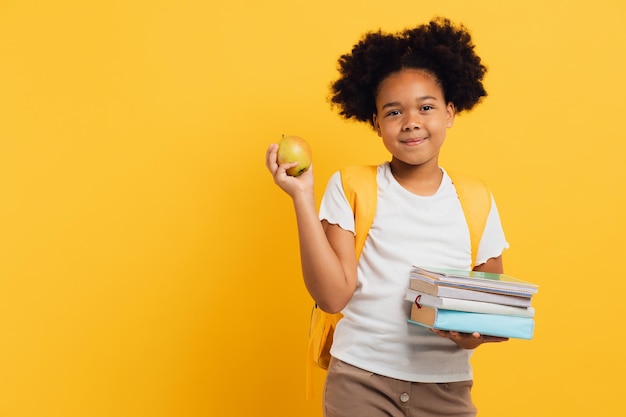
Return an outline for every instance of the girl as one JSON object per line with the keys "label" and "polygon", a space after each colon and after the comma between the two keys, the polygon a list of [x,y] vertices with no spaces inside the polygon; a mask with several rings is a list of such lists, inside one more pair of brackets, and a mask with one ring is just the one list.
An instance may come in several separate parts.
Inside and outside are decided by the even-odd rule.
{"label": "girl", "polygon": [[[469,32],[462,26],[456,26],[446,19],[435,19],[427,24],[395,34],[370,32],[339,60],[340,77],[333,83],[331,100],[343,117],[371,124],[392,157],[377,167],[378,196],[377,212],[358,262],[355,255],[353,214],[344,194],[339,173],[334,174],[329,181],[318,214],[314,197],[312,169],[297,177],[288,176],[285,171],[297,163],[278,165],[276,160],[277,144],[271,144],[266,154],[266,164],[276,184],[292,198],[297,219],[303,275],[307,289],[317,304],[328,313],[343,312],[343,317],[335,331],[324,396],[325,417],[368,416],[475,416],[476,410],[471,400],[472,372],[469,360],[472,350],[483,343],[503,341],[507,339],[481,335],[429,330],[407,323],[411,304],[403,301],[404,291],[408,286],[411,265],[420,265],[460,269],[471,269],[471,253],[468,229],[456,191],[447,173],[439,164],[439,155],[448,128],[452,127],[456,114],[470,110],[486,95],[482,82],[486,69],[475,52]],[[475,270],[502,273],[502,251],[508,247],[494,201],[478,250]]]}

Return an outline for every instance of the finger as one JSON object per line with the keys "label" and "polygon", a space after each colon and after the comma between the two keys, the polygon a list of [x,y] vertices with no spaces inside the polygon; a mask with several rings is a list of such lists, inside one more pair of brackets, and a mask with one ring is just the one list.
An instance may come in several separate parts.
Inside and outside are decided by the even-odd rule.
{"label": "finger", "polygon": [[280,175],[281,176],[290,176],[286,171],[297,166],[299,162],[295,161],[294,162],[284,163],[280,165],[277,166],[276,176]]}
{"label": "finger", "polygon": [[450,332],[437,329],[432,329],[431,327],[431,331],[439,336],[447,338],[451,338],[451,336]]}
{"label": "finger", "polygon": [[277,153],[278,145],[276,144],[270,144],[266,152],[266,167],[274,174],[278,166],[277,159]]}
{"label": "finger", "polygon": [[510,338],[491,336],[482,336],[483,343],[484,342],[502,342],[510,340],[508,339]]}

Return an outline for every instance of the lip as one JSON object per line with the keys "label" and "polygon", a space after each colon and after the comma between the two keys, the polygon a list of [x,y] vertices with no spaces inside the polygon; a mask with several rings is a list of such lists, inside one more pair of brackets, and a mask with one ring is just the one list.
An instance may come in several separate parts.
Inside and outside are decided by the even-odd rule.
{"label": "lip", "polygon": [[401,140],[400,142],[406,145],[411,146],[416,146],[426,141],[426,138],[408,138],[410,139]]}

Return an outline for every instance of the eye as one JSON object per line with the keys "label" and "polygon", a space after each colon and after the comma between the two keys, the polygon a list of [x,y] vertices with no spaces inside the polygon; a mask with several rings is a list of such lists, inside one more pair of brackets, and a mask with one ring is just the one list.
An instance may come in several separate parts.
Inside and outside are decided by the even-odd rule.
{"label": "eye", "polygon": [[421,111],[428,111],[433,110],[434,107],[431,105],[425,105],[420,108]]}
{"label": "eye", "polygon": [[392,110],[388,112],[387,112],[385,116],[387,117],[396,116],[400,114],[400,110]]}

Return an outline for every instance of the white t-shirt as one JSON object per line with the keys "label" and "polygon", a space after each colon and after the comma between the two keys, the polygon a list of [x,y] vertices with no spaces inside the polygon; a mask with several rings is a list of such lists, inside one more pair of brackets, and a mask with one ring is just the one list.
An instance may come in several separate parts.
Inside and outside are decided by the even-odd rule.
{"label": "white t-shirt", "polygon": [[[433,196],[418,196],[403,188],[391,174],[389,163],[383,163],[378,168],[377,176],[378,188],[377,211],[357,265],[358,282],[352,298],[342,312],[343,316],[335,332],[331,354],[342,361],[377,374],[402,380],[422,382],[452,382],[472,379],[472,370],[469,361],[472,351],[459,348],[454,342],[439,336],[420,326],[408,323],[411,303],[404,300],[404,293],[409,284],[411,265],[452,268],[469,270],[471,265],[471,252],[469,230],[455,189],[450,178],[445,171],[439,188]],[[330,179],[320,207],[320,218],[355,233],[353,213],[343,191],[340,174],[336,172]],[[495,201],[492,206],[477,255],[477,264],[483,263],[490,258],[499,256],[508,245],[503,232]]]}

